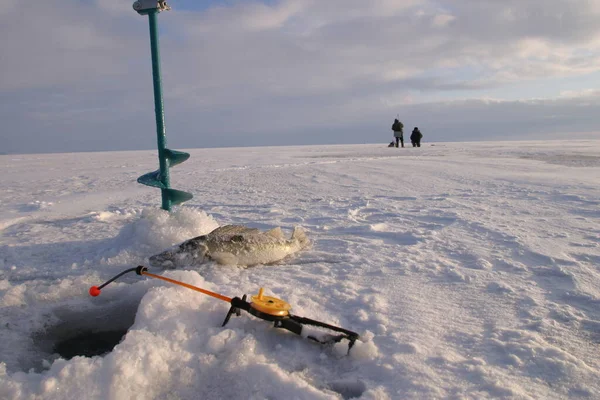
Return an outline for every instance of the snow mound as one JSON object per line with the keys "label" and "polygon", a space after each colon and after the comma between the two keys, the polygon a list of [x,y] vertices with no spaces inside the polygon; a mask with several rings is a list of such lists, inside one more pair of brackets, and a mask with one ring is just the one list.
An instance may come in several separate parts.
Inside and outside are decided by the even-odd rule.
{"label": "snow mound", "polygon": [[149,256],[190,238],[206,234],[217,228],[219,224],[210,216],[203,211],[186,208],[181,208],[171,212],[160,209],[148,208],[143,210],[137,218],[124,226],[105,251],[108,256],[103,257],[103,262],[110,265],[120,265],[144,263]]}

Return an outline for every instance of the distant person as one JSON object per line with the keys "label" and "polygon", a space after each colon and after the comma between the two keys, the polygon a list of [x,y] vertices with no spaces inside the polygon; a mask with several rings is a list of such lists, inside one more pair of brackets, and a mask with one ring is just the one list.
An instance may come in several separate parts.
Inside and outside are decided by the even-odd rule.
{"label": "distant person", "polygon": [[401,147],[404,147],[403,132],[403,124],[396,118],[392,126],[392,129],[394,133],[395,141],[395,146],[396,148],[400,147],[398,145],[400,141]]}
{"label": "distant person", "polygon": [[423,136],[418,127],[415,127],[412,132],[410,138],[411,142],[413,147],[420,147],[420,143]]}

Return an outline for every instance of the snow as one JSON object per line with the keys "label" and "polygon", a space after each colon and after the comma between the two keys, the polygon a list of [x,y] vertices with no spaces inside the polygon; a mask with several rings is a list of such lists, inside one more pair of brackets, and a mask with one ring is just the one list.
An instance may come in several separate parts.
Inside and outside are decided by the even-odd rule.
{"label": "snow", "polygon": [[[152,151],[0,156],[4,182],[0,204],[0,398],[13,399],[380,399],[505,398],[528,399],[600,398],[600,140],[583,141],[426,143],[420,148],[394,149],[382,144],[206,149],[190,149],[191,159],[171,170],[171,187],[193,193],[195,197],[170,213],[160,210],[160,191],[135,183],[138,176],[156,169],[157,157]],[[288,237],[294,226],[303,226],[313,246],[276,265],[247,268],[210,264],[178,270],[153,272],[230,297],[255,294],[264,286],[265,294],[286,300],[295,314],[357,331],[362,337],[348,353],[347,341],[325,346],[279,329],[244,312],[221,328],[229,303],[155,279],[128,274],[103,289],[100,297],[90,298],[87,290],[175,244],[227,224],[239,224],[264,230],[280,226]],[[112,351],[100,356],[63,358],[54,349],[69,340],[109,332],[125,335]]]}

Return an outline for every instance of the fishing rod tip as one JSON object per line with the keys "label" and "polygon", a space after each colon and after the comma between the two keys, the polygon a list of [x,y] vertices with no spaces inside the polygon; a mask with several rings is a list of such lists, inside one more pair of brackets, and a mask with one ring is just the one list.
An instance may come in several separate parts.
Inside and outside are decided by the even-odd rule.
{"label": "fishing rod tip", "polygon": [[96,297],[100,295],[101,291],[97,286],[93,286],[89,289],[89,293],[92,297]]}

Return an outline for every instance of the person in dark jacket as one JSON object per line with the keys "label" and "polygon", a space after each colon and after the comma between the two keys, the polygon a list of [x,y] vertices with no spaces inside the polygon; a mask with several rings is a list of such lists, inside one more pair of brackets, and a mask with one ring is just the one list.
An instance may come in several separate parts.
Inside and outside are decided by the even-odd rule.
{"label": "person in dark jacket", "polygon": [[396,118],[392,126],[392,129],[394,133],[395,141],[395,146],[396,148],[400,147],[398,145],[400,141],[401,147],[404,147],[403,132],[403,124]]}
{"label": "person in dark jacket", "polygon": [[423,136],[418,127],[415,127],[412,132],[410,138],[411,142],[413,147],[420,147],[420,143]]}

